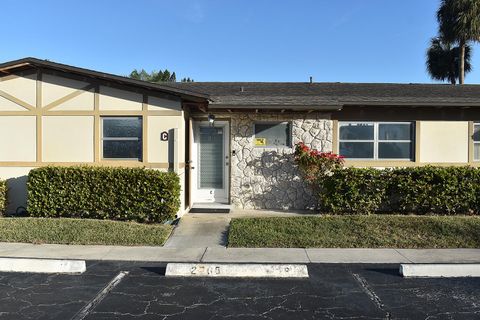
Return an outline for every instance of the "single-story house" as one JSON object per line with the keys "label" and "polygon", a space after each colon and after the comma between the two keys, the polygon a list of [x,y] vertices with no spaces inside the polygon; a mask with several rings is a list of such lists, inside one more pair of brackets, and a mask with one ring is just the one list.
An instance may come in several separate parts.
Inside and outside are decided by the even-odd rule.
{"label": "single-story house", "polygon": [[315,149],[337,153],[346,156],[346,166],[379,167],[438,165],[466,165],[477,166],[480,162],[480,85],[356,83],[325,83],[205,82],[156,84],[33,58],[26,58],[0,64],[0,179],[8,180],[10,204],[7,211],[14,212],[26,205],[25,177],[32,168],[49,165],[79,165],[144,167],[160,170],[172,170],[180,174],[182,189],[182,205],[178,216],[201,204],[231,204],[234,208],[255,209],[305,209],[314,206],[312,196],[299,175],[292,156],[295,144],[301,141]]}

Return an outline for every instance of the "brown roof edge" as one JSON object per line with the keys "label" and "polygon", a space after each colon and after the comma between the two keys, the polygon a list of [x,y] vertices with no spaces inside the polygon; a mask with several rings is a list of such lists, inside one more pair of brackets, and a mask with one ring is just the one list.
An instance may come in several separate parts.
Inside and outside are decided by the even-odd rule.
{"label": "brown roof edge", "polygon": [[343,104],[309,105],[279,105],[257,104],[240,105],[232,104],[209,104],[207,108],[212,110],[227,109],[239,109],[237,110],[260,109],[283,110],[283,109],[292,110],[305,111],[309,110],[322,111],[338,111],[343,108]]}
{"label": "brown roof edge", "polygon": [[188,100],[201,101],[209,100],[209,95],[190,90],[177,88],[160,84],[152,83],[145,81],[133,79],[122,76],[97,71],[49,61],[31,57],[27,57],[20,59],[6,62],[0,64],[0,71],[6,72],[4,71],[15,69],[22,67],[29,66],[52,69],[65,72],[68,72],[99,79],[118,82],[123,84],[146,88],[152,90],[160,91],[164,93],[168,93],[179,96]]}

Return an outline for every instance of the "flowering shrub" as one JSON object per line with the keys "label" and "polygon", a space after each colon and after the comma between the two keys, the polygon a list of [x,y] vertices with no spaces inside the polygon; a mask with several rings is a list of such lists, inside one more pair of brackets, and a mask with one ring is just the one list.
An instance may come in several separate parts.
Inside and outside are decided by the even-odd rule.
{"label": "flowering shrub", "polygon": [[307,182],[312,183],[316,182],[319,177],[333,174],[333,170],[343,168],[344,161],[343,157],[331,152],[320,152],[314,149],[311,149],[302,142],[298,142],[295,147],[295,160]]}

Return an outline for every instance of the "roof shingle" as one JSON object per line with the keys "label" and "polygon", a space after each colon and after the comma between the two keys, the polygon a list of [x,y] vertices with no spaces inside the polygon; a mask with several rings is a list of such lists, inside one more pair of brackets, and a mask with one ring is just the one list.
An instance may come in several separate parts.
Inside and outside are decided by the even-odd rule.
{"label": "roof shingle", "polygon": [[192,83],[169,83],[168,86],[186,89],[197,92],[208,94],[210,98],[212,106],[289,106],[356,105],[360,104],[417,105],[464,105],[469,106],[480,105],[480,85],[459,85],[455,86],[447,84],[405,84],[383,83],[321,83],[277,82],[194,82]]}

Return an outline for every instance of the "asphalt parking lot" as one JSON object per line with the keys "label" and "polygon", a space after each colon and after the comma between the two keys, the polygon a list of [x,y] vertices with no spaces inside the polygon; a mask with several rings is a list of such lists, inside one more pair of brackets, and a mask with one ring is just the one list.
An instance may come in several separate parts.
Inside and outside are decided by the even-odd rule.
{"label": "asphalt parking lot", "polygon": [[[404,279],[398,275],[398,265],[367,265],[309,264],[310,279],[306,280],[186,279],[164,277],[165,265],[152,263],[100,262],[90,261],[87,265],[87,272],[81,275],[58,275],[7,273],[0,273],[0,319],[245,319],[340,319],[344,318],[367,319],[469,319],[480,318],[480,278],[446,279]],[[118,280],[109,290],[104,290],[114,279]]]}

